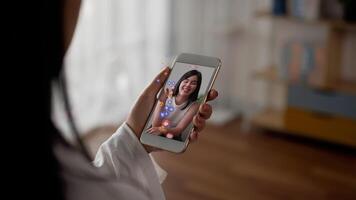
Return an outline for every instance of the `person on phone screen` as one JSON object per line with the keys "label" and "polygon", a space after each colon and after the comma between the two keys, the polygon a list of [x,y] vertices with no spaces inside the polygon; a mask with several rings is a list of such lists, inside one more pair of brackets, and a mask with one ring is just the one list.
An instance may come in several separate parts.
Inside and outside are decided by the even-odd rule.
{"label": "person on phone screen", "polygon": [[199,108],[199,103],[196,102],[198,98],[199,93],[202,80],[202,75],[199,71],[195,70],[190,70],[183,75],[177,82],[173,88],[165,88],[164,94],[160,97],[154,112],[152,123],[152,127],[147,130],[148,133],[156,134],[165,136],[168,138],[173,138],[179,140],[181,134],[192,120]]}
{"label": "person on phone screen", "polygon": [[[28,164],[34,170],[22,170],[28,174],[33,174],[39,183],[26,197],[36,199],[108,200],[127,199],[144,200],[158,200],[165,199],[161,184],[166,174],[155,162],[149,153],[157,149],[141,144],[139,140],[146,121],[154,105],[157,94],[162,87],[170,72],[168,67],[164,68],[148,85],[143,91],[134,104],[125,122],[121,124],[115,133],[100,146],[95,156],[89,155],[84,141],[82,141],[71,112],[70,105],[66,84],[66,78],[63,65],[63,59],[71,42],[76,25],[81,4],[81,0],[53,0],[51,1],[43,1],[43,23],[41,27],[43,33],[41,39],[43,63],[43,73],[36,74],[41,81],[38,88],[42,89],[45,102],[42,106],[45,121],[40,125],[47,128],[44,134],[32,134],[40,141],[36,147],[41,151],[36,151],[32,146],[24,148],[27,154],[40,161]],[[194,131],[189,136],[191,142],[197,140],[199,132],[204,129],[205,121],[212,115],[212,107],[206,103],[197,108],[199,113],[193,117]],[[52,119],[52,97],[55,92],[60,93],[61,109],[67,114],[68,130],[61,130]],[[207,100],[213,100],[218,96],[217,91],[211,89]],[[30,133],[37,133],[38,130],[27,127],[26,131]],[[71,141],[64,135],[71,135]]]}

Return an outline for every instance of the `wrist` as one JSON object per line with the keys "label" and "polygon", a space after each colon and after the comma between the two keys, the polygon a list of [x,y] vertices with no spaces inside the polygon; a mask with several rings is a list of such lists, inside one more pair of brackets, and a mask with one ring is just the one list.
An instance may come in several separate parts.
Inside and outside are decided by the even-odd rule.
{"label": "wrist", "polygon": [[164,101],[166,101],[168,97],[165,95],[164,95],[160,97],[159,100],[160,101],[164,103],[166,102]]}
{"label": "wrist", "polygon": [[164,134],[167,133],[167,128],[163,126],[160,126],[158,129],[160,130],[158,131]]}
{"label": "wrist", "polygon": [[147,153],[151,153],[152,152],[160,150],[159,149],[155,147],[150,146],[145,144],[142,144]]}

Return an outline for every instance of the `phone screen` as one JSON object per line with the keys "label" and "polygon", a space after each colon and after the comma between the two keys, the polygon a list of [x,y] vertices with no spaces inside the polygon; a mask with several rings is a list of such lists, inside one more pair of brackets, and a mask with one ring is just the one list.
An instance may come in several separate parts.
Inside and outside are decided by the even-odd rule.
{"label": "phone screen", "polygon": [[193,118],[198,111],[200,105],[204,100],[216,69],[215,67],[195,65],[186,63],[176,62],[160,94],[144,130],[144,134],[152,134],[174,140],[185,141],[189,135],[192,127],[192,123]]}

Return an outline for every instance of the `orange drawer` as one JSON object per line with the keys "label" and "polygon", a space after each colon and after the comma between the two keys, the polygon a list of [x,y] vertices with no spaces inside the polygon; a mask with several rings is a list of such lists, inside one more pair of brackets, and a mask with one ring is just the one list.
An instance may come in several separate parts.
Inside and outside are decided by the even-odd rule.
{"label": "orange drawer", "polygon": [[283,118],[285,127],[289,132],[300,135],[303,135],[332,142],[344,144],[354,146],[356,147],[356,120],[351,119],[334,115],[317,113],[306,110],[301,109],[292,107],[288,107],[285,113]]}

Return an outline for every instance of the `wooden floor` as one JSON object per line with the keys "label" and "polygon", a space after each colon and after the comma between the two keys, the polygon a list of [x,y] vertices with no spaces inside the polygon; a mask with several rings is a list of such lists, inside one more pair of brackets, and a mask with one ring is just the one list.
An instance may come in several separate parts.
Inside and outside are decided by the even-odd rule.
{"label": "wooden floor", "polygon": [[201,135],[198,142],[189,146],[188,150],[184,154],[178,155],[166,152],[153,153],[155,157],[162,167],[168,172],[168,176],[163,185],[167,200],[228,200],[237,199],[241,200],[296,199],[338,199],[356,199],[356,155],[354,150],[341,148],[307,140],[284,136],[273,133],[264,133],[254,130],[245,133],[240,130],[240,122],[237,120],[223,127],[208,126]]}

